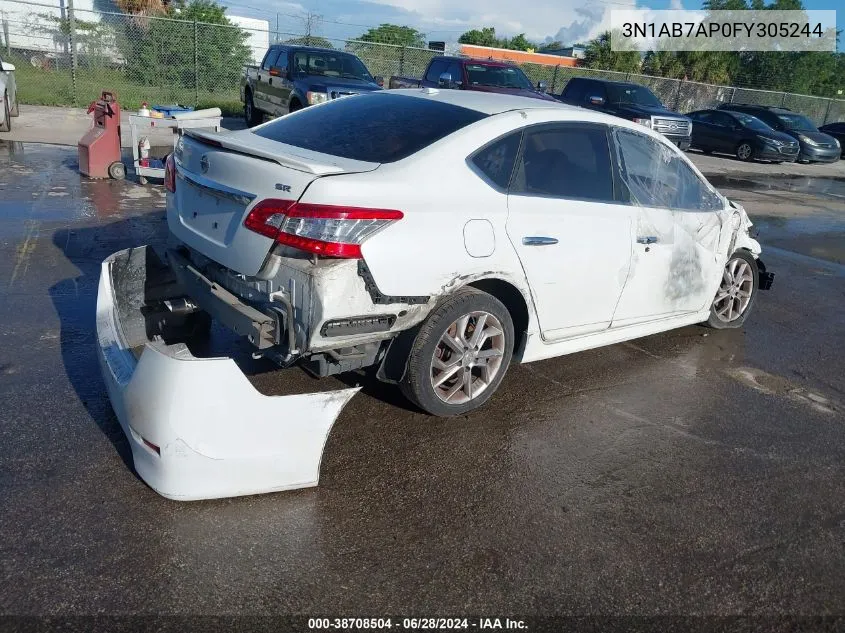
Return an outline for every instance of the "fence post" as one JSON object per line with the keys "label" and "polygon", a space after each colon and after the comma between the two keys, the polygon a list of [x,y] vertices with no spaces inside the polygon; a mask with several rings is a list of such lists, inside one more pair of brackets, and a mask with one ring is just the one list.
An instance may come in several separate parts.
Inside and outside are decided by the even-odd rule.
{"label": "fence post", "polygon": [[736,87],[731,87],[731,93],[729,103],[733,103],[735,98],[736,92]]}
{"label": "fence post", "polygon": [[559,69],[559,65],[555,65],[551,85],[551,93],[554,94],[556,93],[556,83],[558,76]]}
{"label": "fence post", "polygon": [[194,29],[194,36],[193,40],[194,46],[194,72],[195,94],[195,99],[194,108],[199,107],[199,99],[198,92],[199,94],[198,77],[198,25],[195,19],[193,23]]}
{"label": "fence post", "polygon": [[3,26],[4,38],[6,49],[6,56],[11,57],[10,45],[8,20],[3,19]]}
{"label": "fence post", "polygon": [[403,45],[400,50],[399,67],[398,73],[400,76],[404,76],[404,67],[405,53],[406,49]]}
{"label": "fence post", "polygon": [[681,91],[684,80],[682,79],[678,81],[678,88],[676,92],[673,109],[676,113],[679,109],[680,103]]}
{"label": "fence post", "polygon": [[74,106],[78,105],[77,82],[77,54],[76,45],[75,18],[73,4],[73,0],[68,0],[68,11],[69,33],[71,52],[71,68],[72,90],[72,101]]}
{"label": "fence post", "polygon": [[823,125],[828,123],[828,118],[829,116],[832,103],[833,99],[829,99],[827,105],[825,114],[823,122]]}
{"label": "fence post", "polygon": [[783,108],[785,106],[786,94],[787,93],[783,92],[780,106],[781,107]]}

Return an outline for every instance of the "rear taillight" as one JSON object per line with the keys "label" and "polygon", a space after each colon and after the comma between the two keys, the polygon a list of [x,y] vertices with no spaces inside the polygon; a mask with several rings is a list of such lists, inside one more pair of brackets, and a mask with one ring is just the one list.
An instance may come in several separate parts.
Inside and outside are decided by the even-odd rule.
{"label": "rear taillight", "polygon": [[165,170],[164,183],[166,190],[174,194],[176,190],[176,175],[175,160],[173,154],[169,154],[166,159],[165,166]]}
{"label": "rear taillight", "polygon": [[244,223],[247,228],[273,239],[277,242],[297,249],[329,257],[350,258],[361,258],[361,244],[368,238],[391,223],[403,218],[402,211],[331,205],[324,205],[269,199],[258,203],[249,214]]}

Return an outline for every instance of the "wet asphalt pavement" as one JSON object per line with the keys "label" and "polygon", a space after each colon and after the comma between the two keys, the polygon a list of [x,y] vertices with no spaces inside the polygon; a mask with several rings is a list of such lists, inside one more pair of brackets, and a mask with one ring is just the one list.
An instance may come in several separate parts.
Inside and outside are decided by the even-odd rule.
{"label": "wet asphalt pavement", "polygon": [[[514,366],[488,407],[465,418],[442,421],[411,410],[395,390],[360,378],[364,387],[343,412],[327,442],[319,488],[221,501],[181,503],[164,500],[139,481],[101,381],[95,348],[94,311],[100,262],[113,251],[166,238],[161,186],[80,180],[74,148],[0,142],[0,608],[0,615],[182,614],[431,615],[842,615],[845,604],[845,181],[830,179],[795,190],[758,176],[720,179],[718,186],[745,203],[758,227],[768,268],[778,274],[772,291],[761,293],[743,332],[689,328],[526,366]],[[253,382],[263,391],[330,388],[360,379],[354,376],[317,383],[297,370],[282,376],[253,363]]]}

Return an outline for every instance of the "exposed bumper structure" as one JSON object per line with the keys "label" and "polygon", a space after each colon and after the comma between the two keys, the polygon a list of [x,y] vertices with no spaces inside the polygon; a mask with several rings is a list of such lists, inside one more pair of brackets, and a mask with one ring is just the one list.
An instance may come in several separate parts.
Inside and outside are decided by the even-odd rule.
{"label": "exposed bumper structure", "polygon": [[167,344],[159,338],[149,339],[145,313],[151,287],[166,288],[170,285],[148,278],[148,262],[160,262],[147,246],[116,253],[103,262],[97,302],[97,331],[102,372],[113,407],[131,446],[135,468],[142,479],[160,494],[170,499],[191,500],[236,496],[307,487],[317,485],[324,444],[339,413],[358,389],[352,388],[329,392],[268,397],[257,392],[231,358],[200,359],[192,355],[183,342]]}

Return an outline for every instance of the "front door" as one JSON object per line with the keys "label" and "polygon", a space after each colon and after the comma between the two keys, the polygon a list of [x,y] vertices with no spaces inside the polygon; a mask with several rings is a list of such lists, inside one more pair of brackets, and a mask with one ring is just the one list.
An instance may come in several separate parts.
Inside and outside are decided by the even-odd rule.
{"label": "front door", "polygon": [[597,332],[608,328],[625,282],[631,257],[632,223],[635,208],[616,203],[607,126],[583,123],[556,123],[533,126],[526,130],[522,149],[508,197],[507,234],[518,254],[530,286],[543,339],[549,341]]}
{"label": "front door", "polygon": [[713,299],[721,272],[718,252],[722,227],[722,199],[692,169],[674,147],[644,134],[617,127],[612,134],[615,141],[621,176],[635,214],[633,252],[629,275],[613,318],[613,328],[700,311]]}

